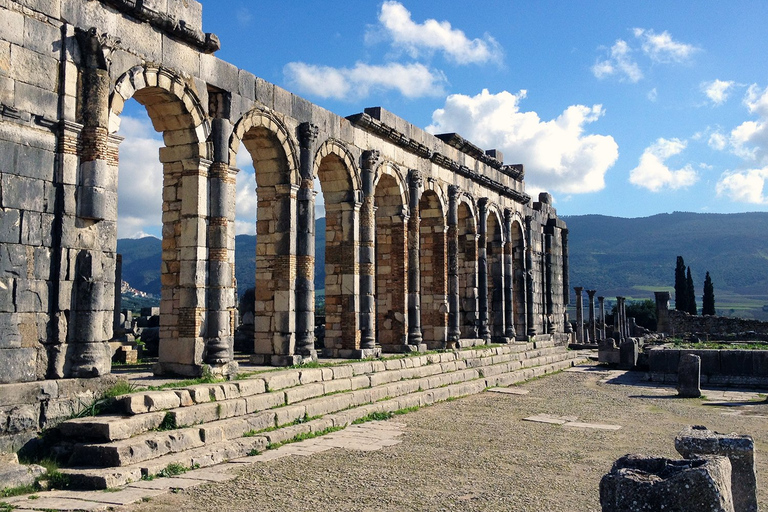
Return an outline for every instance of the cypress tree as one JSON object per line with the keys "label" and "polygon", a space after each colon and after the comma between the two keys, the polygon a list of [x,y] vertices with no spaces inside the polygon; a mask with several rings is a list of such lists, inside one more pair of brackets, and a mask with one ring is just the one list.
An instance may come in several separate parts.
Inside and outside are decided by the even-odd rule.
{"label": "cypress tree", "polygon": [[712,281],[709,272],[706,272],[706,276],[705,278],[703,292],[702,315],[715,315],[715,304],[714,289]]}
{"label": "cypress tree", "polygon": [[690,265],[687,270],[686,285],[687,283],[687,292],[686,296],[688,309],[686,311],[692,315],[697,315],[697,310],[695,294],[693,279],[692,280]]}
{"label": "cypress tree", "polygon": [[688,304],[687,295],[688,291],[686,279],[686,269],[682,255],[677,257],[675,272],[675,309],[679,311],[688,311]]}

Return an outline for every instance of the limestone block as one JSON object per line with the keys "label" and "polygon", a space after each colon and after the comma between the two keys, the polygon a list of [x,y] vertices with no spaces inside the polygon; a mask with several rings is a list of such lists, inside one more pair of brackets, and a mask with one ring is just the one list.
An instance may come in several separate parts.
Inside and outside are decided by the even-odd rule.
{"label": "limestone block", "polygon": [[[11,78],[0,76],[0,103],[11,105],[15,104],[14,97],[14,82]],[[0,41],[0,70],[4,70],[6,65],[10,65],[9,61],[4,60],[2,53],[3,43]]]}
{"label": "limestone block", "polygon": [[236,382],[240,395],[240,396],[245,397],[265,393],[266,389],[265,382],[261,379],[248,379],[242,380]]}
{"label": "limestone block", "polygon": [[255,99],[256,93],[256,77],[251,73],[241,69],[238,74],[239,82],[238,93],[247,100],[251,100]]}
{"label": "limestone block", "polygon": [[307,384],[319,382],[323,381],[323,373],[321,368],[315,368],[311,369],[302,369],[300,373],[299,379],[301,384]]}
{"label": "limestone block", "polygon": [[124,411],[129,414],[141,414],[149,412],[166,410],[180,407],[180,398],[174,391],[168,390],[126,395],[118,399]]}
{"label": "limestone block", "polygon": [[245,397],[246,405],[246,411],[248,414],[273,408],[285,405],[285,397],[284,393],[277,392],[273,393],[266,393]]}
{"label": "limestone block", "polygon": [[24,44],[24,30],[25,16],[19,12],[13,11],[4,7],[1,12],[4,30],[3,29],[2,39],[9,42],[20,46]]}
{"label": "limestone block", "polygon": [[100,442],[108,442],[118,440],[127,439],[133,436],[159,427],[165,416],[165,412],[156,412],[129,416],[102,415],[97,417],[88,417],[71,419],[61,423],[58,428],[65,437],[89,439]]}
{"label": "limestone block", "polygon": [[264,411],[259,413],[247,416],[246,419],[251,430],[255,430],[257,431],[275,427],[275,420],[276,414],[272,411]]}
{"label": "limestone block", "polygon": [[44,206],[44,182],[41,180],[7,174],[3,174],[1,179],[3,194],[2,199],[4,207],[39,212],[45,211]]}
{"label": "limestone block", "polygon": [[701,396],[701,390],[700,386],[701,378],[701,359],[698,355],[690,354],[681,355],[677,373],[678,377],[677,389],[678,391],[678,396],[686,398],[697,398]]}
{"label": "limestone block", "polygon": [[343,379],[335,379],[323,383],[324,389],[324,394],[336,393],[342,391],[348,391],[352,389],[352,381],[348,377]]}
{"label": "limestone block", "polygon": [[192,75],[197,75],[200,68],[200,52],[163,34],[161,37],[162,43],[162,61],[164,66],[179,71]]}
{"label": "limestone block", "polygon": [[315,383],[311,384],[307,384],[288,389],[285,392],[285,403],[291,404],[303,401],[307,399],[317,397],[323,395],[325,392],[323,383]]}
{"label": "limestone block", "polygon": [[[18,84],[23,82],[40,88],[47,91],[56,91],[58,79],[58,65],[55,59],[20,46],[13,45],[11,48],[11,57],[10,61],[12,73]],[[27,110],[31,112],[37,112],[34,110]]]}
{"label": "limestone block", "polygon": [[300,383],[299,377],[301,372],[294,370],[288,370],[290,371],[278,372],[271,375],[266,375],[263,377],[268,391],[273,391],[287,388],[299,385]]}
{"label": "limestone block", "polygon": [[16,463],[4,463],[0,460],[0,491],[7,489],[24,486],[30,486],[34,484],[37,478],[45,474],[46,470],[42,466],[36,465],[23,465]]}
{"label": "limestone block", "polygon": [[32,17],[27,17],[24,19],[23,36],[23,46],[28,49],[47,57],[58,59],[60,58],[60,48],[61,32],[59,28],[50,24],[42,22]]}
{"label": "limestone block", "polygon": [[220,419],[219,412],[220,408],[218,403],[210,402],[177,409],[169,412],[173,415],[177,426],[187,426],[214,421]]}
{"label": "limestone block", "polygon": [[[0,384],[20,382],[28,382],[37,380],[37,370],[38,350],[34,348],[8,348],[4,349],[0,348]],[[20,344],[21,338],[17,330],[15,335],[12,329],[4,331],[3,326],[1,321],[5,314],[0,314],[0,339],[4,338],[3,334],[6,333],[12,338],[17,335]]]}
{"label": "limestone block", "polygon": [[306,409],[304,405],[289,405],[284,407],[280,407],[274,410],[276,417],[276,423],[278,426],[290,424],[291,423],[298,419],[304,418],[306,413]]}
{"label": "limestone block", "polygon": [[333,379],[348,379],[354,376],[352,367],[348,365],[343,365],[345,366],[340,366],[332,367],[333,375]]}
{"label": "limestone block", "polygon": [[716,455],[727,457],[730,461],[732,469],[731,476],[731,484],[735,512],[756,512],[758,508],[756,489],[757,485],[754,455],[754,442],[752,437],[748,435],[728,434],[721,434],[700,426],[686,427],[675,439],[675,448],[685,459],[691,459],[699,456]]}
{"label": "limestone block", "polygon": [[78,465],[104,467],[124,466],[156,458],[171,453],[175,453],[199,447],[204,444],[200,436],[199,428],[188,428],[164,432],[154,432],[107,444],[80,444],[75,446],[69,462],[70,465]]}
{"label": "limestone block", "polygon": [[218,58],[213,55],[204,54],[200,56],[200,77],[207,82],[220,88],[229,91],[238,91],[240,84],[239,71],[237,67]]}
{"label": "limestone block", "polygon": [[306,403],[306,413],[308,417],[321,416],[330,413],[347,409],[353,405],[353,396],[350,392],[346,394],[342,394],[319,398],[311,400]]}
{"label": "limestone block", "polygon": [[3,434],[14,434],[31,431],[36,432],[39,426],[39,422],[40,410],[39,406],[31,404],[18,405],[6,410],[7,418],[7,423],[5,428]]}
{"label": "limestone block", "polygon": [[627,455],[617,460],[610,472],[603,477],[600,483],[600,501],[604,512],[674,510],[682,512],[706,511],[729,512],[734,511],[731,486],[731,472],[730,463],[726,457],[713,456],[698,460],[675,460],[647,457],[639,455]]}

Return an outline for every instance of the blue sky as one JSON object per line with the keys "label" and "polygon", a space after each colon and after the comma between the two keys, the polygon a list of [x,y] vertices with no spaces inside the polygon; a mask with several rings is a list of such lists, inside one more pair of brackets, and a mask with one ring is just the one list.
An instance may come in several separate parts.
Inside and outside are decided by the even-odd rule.
{"label": "blue sky", "polygon": [[[344,116],[362,111],[367,106],[381,106],[431,132],[456,131],[482,147],[502,149],[506,163],[524,163],[528,192],[550,191],[560,215],[602,214],[633,218],[672,211],[715,212],[768,211],[768,190],[762,191],[768,172],[768,46],[768,2],[618,2],[490,1],[471,6],[467,2],[435,1],[338,2],[228,1],[203,0],[203,29],[217,34],[223,45],[217,56]],[[146,215],[151,209],[121,187],[121,236],[160,231]],[[255,201],[247,155],[239,155],[238,198],[238,232],[250,232]],[[121,133],[128,133],[126,154],[147,155],[149,139],[157,137],[134,110],[127,110]],[[133,165],[122,155],[120,165]]]}

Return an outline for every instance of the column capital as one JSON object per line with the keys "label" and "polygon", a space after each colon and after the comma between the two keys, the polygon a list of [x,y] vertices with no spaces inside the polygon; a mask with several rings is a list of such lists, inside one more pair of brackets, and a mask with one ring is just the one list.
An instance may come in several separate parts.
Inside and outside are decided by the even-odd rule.
{"label": "column capital", "polygon": [[583,292],[584,288],[582,287],[574,287],[574,291],[578,294],[580,295]]}
{"label": "column capital", "polygon": [[456,201],[462,192],[462,188],[457,185],[449,185],[448,188],[448,193],[449,199]]}
{"label": "column capital", "polygon": [[380,158],[380,152],[377,150],[367,150],[362,153],[361,160],[363,170],[364,169],[371,170],[376,164]]}
{"label": "column capital", "polygon": [[596,290],[586,290],[586,291],[590,298],[593,298],[596,293]]}
{"label": "column capital", "polygon": [[308,122],[303,122],[298,127],[300,146],[304,149],[310,149],[314,143],[317,139],[319,131],[318,126]]}
{"label": "column capital", "polygon": [[410,186],[416,188],[421,188],[423,185],[423,174],[419,171],[414,169],[410,169],[408,177]]}

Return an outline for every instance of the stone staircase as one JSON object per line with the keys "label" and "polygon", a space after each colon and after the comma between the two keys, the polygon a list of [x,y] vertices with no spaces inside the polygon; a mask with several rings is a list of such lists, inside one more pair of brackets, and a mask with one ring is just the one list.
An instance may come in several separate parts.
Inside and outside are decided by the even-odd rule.
{"label": "stone staircase", "polygon": [[63,440],[54,449],[67,462],[61,472],[69,476],[72,487],[87,489],[111,488],[158,474],[171,464],[192,468],[209,466],[259,452],[303,434],[317,433],[351,424],[355,420],[377,413],[391,412],[477,393],[489,387],[506,386],[567,368],[585,360],[585,356],[556,345],[554,341],[531,342],[357,362],[345,362],[330,366],[266,371],[233,381],[135,393],[118,398],[119,413],[67,420],[57,427]]}

